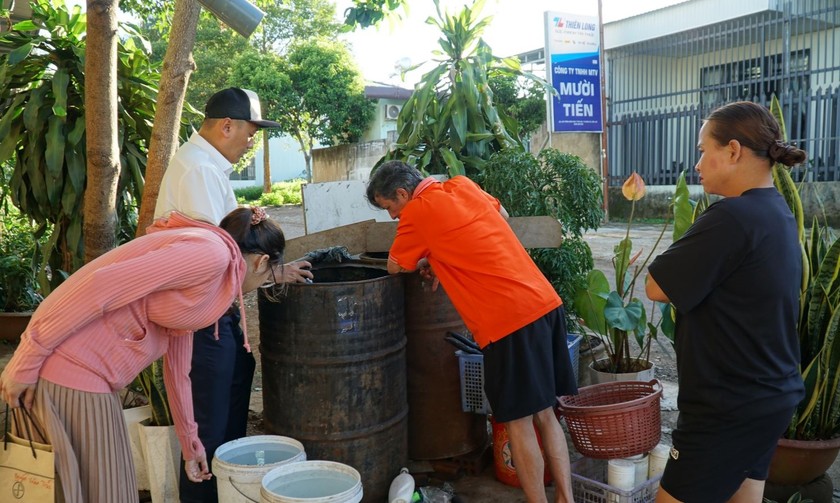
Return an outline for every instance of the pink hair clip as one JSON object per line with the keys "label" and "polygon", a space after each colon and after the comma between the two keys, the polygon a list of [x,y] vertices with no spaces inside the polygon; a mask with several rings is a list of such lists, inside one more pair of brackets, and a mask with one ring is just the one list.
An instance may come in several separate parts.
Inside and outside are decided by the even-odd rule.
{"label": "pink hair clip", "polygon": [[258,206],[254,206],[256,207],[251,207],[252,212],[251,221],[251,225],[256,225],[262,222],[268,218],[268,216],[264,209]]}

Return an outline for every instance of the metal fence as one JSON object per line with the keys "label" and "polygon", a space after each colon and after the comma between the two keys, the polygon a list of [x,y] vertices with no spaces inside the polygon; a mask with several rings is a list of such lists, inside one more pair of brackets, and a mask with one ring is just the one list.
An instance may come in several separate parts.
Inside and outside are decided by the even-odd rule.
{"label": "metal fence", "polygon": [[673,184],[681,170],[686,170],[690,183],[698,183],[694,167],[699,157],[696,147],[697,135],[703,118],[716,107],[736,100],[749,100],[768,106],[774,93],[782,104],[789,140],[808,152],[808,162],[792,172],[796,180],[821,181],[840,181],[840,0],[770,1],[768,10],[693,30],[606,51],[609,184],[619,186],[632,171],[638,171],[649,185]]}

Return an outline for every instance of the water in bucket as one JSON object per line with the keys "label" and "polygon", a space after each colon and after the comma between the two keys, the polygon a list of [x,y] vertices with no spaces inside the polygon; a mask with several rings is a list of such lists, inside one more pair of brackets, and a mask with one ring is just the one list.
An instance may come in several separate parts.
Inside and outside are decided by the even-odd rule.
{"label": "water in bucket", "polygon": [[305,461],[291,465],[287,465],[276,468],[267,473],[262,482],[261,501],[265,503],[278,503],[308,501],[306,502],[353,503],[361,501],[363,493],[361,481],[358,471],[347,465],[329,461]]}
{"label": "water in bucket", "polygon": [[303,445],[296,440],[288,437],[269,435],[262,435],[242,438],[225,443],[216,450],[213,462],[213,471],[217,486],[220,501],[228,503],[244,503],[259,500],[262,479],[267,472],[279,466],[306,460],[306,455]]}

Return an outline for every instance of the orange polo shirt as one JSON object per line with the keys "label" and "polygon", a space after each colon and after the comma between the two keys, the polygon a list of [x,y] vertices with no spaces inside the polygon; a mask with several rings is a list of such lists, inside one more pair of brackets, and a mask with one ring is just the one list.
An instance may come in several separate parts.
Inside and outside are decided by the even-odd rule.
{"label": "orange polo shirt", "polygon": [[500,203],[467,177],[458,176],[444,182],[427,179],[422,182],[401,212],[395,240],[390,250],[390,259],[406,270],[415,270],[418,261],[424,257],[428,259],[437,277],[478,344],[481,348],[531,323],[562,304],[561,299],[527,253],[504,218],[499,214]]}

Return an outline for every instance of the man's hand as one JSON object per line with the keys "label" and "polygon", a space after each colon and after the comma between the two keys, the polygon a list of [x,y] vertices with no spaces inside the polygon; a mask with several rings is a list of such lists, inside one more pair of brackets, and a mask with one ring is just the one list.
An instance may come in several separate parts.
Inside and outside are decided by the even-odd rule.
{"label": "man's hand", "polygon": [[423,284],[425,288],[426,281],[431,281],[431,291],[436,291],[439,285],[439,280],[436,276],[427,258],[424,257],[418,261],[417,268],[420,274],[423,279]]}
{"label": "man's hand", "polygon": [[210,473],[206,458],[206,454],[199,456],[192,460],[185,461],[185,471],[187,476],[190,481],[198,483],[212,479],[212,473]]}
{"label": "man's hand", "polygon": [[275,270],[279,283],[304,283],[311,282],[314,277],[313,273],[309,270],[311,267],[311,263],[304,260],[300,260],[282,265],[279,271]]}

